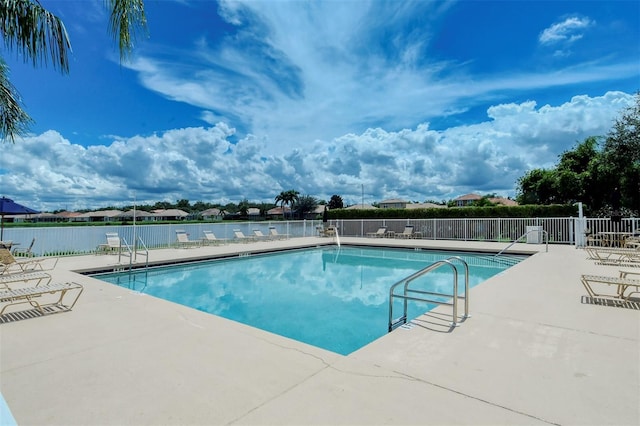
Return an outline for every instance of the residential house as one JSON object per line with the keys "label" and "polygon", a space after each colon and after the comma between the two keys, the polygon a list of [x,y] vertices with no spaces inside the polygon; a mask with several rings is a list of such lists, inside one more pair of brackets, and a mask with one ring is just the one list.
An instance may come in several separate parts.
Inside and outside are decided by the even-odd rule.
{"label": "residential house", "polygon": [[388,200],[384,200],[379,203],[379,207],[383,209],[387,209],[391,208],[396,209],[403,209],[407,207],[408,201],[407,201],[400,199],[386,199]]}
{"label": "residential house", "polygon": [[469,193],[471,194],[466,194],[458,197],[453,200],[455,203],[456,207],[462,207],[472,205],[474,202],[482,199],[482,196],[478,195],[479,194]]}
{"label": "residential house", "polygon": [[79,212],[78,212],[74,212],[64,211],[56,214],[61,221],[66,221],[71,222],[76,220],[74,219],[83,214]]}
{"label": "residential house", "polygon": [[222,220],[225,212],[220,209],[216,208],[211,208],[200,212],[200,214],[204,220]]}
{"label": "residential house", "polygon": [[119,210],[101,210],[103,211],[98,211],[83,213],[70,219],[73,221],[90,222],[111,222],[119,220],[118,216],[123,212]]}
{"label": "residential house", "polygon": [[[283,209],[280,207],[275,207],[271,209],[266,212],[267,218],[273,218],[277,219],[283,217]],[[284,210],[285,217],[289,217],[290,218],[292,214],[291,209],[290,207],[286,206],[285,205]]]}
{"label": "residential house", "polygon": [[115,217],[119,220],[124,221],[133,221],[135,215],[136,221],[152,221],[156,219],[155,215],[146,211],[136,209],[135,211],[132,209],[128,211],[124,212]]}
{"label": "residential house", "polygon": [[161,209],[157,210],[153,210],[152,212],[158,221],[172,221],[185,220],[189,215],[188,213],[182,210],[178,209]]}

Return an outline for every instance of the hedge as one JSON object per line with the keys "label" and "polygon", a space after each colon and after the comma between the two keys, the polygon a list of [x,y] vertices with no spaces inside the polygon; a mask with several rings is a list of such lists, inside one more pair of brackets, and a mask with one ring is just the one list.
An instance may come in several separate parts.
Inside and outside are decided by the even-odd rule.
{"label": "hedge", "polygon": [[578,217],[578,206],[570,205],[525,205],[523,206],[458,207],[444,208],[410,209],[334,209],[327,212],[329,219],[413,219],[438,218],[525,218],[548,217]]}

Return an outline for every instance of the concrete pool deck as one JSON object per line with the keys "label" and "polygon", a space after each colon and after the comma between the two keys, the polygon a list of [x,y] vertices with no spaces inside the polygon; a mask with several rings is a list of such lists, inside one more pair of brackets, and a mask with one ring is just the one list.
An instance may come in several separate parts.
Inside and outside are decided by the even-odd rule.
{"label": "concrete pool deck", "polygon": [[[202,312],[127,290],[71,271],[117,266],[117,255],[62,257],[51,273],[55,281],[76,281],[84,285],[84,291],[72,312],[0,324],[0,390],[18,425],[173,425],[262,424],[268,425],[443,424],[547,424],[640,425],[640,313],[637,306],[615,307],[587,303],[579,277],[584,273],[617,276],[618,267],[596,265],[583,250],[564,245],[541,245],[517,244],[511,249],[536,253],[532,257],[470,290],[470,318],[451,331],[447,325],[452,308],[444,305],[414,321],[411,327],[400,328],[346,357]],[[150,251],[151,262],[322,244],[329,240],[311,237],[274,242],[263,242],[188,249],[166,249]],[[343,244],[409,245],[414,247],[499,251],[507,244],[424,240],[391,240],[340,237]]]}

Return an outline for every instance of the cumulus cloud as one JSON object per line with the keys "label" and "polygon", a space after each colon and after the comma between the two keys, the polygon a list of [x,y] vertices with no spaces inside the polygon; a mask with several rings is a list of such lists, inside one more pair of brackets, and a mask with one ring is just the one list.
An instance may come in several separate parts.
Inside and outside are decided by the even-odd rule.
{"label": "cumulus cloud", "polygon": [[556,23],[545,29],[539,34],[539,43],[546,45],[550,45],[560,43],[572,43],[582,38],[584,30],[596,23],[587,17],[581,17],[573,16],[565,19],[561,22]]}
{"label": "cumulus cloud", "polygon": [[340,194],[347,203],[360,203],[363,185],[367,202],[396,197],[419,201],[428,199],[447,200],[472,191],[514,195],[515,181],[531,168],[548,167],[556,163],[558,155],[589,136],[606,134],[623,108],[633,104],[633,95],[619,92],[609,92],[600,97],[576,96],[561,105],[539,105],[534,101],[494,105],[487,110],[487,119],[477,124],[434,130],[426,123],[399,131],[369,128],[360,133],[348,133],[329,140],[319,140],[275,155],[264,139],[249,135],[236,141],[235,129],[222,122],[210,127],[175,129],[156,135],[114,139],[109,145],[84,147],[53,131],[31,136],[12,144],[5,144],[0,162],[0,185],[5,195],[29,201],[29,205],[45,210],[90,208],[130,205],[134,196],[141,202],[188,200],[209,202],[270,201],[281,191],[293,188],[303,193],[327,200],[334,194]]}

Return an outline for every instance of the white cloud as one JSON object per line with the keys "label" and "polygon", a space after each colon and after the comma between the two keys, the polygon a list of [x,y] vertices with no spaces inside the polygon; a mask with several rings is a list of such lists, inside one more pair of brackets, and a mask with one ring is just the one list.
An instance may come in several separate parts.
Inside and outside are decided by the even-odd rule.
{"label": "white cloud", "polygon": [[[413,128],[425,122],[474,107],[511,91],[540,90],[563,86],[627,78],[637,75],[637,62],[603,64],[596,62],[583,62],[563,69],[553,70],[496,72],[478,77],[469,76],[463,64],[433,60],[428,48],[431,35],[430,22],[439,18],[448,5],[437,2],[417,2],[405,7],[403,2],[386,3],[378,2],[221,2],[220,13],[229,23],[237,26],[236,31],[223,40],[199,38],[191,51],[181,51],[178,60],[158,45],[154,51],[141,52],[137,60],[127,66],[136,71],[144,86],[170,99],[202,108],[201,120],[210,125],[221,121],[233,124],[241,134],[251,133],[265,140],[273,154],[284,155],[293,149],[317,140],[328,141],[350,132],[362,133],[373,127],[395,130]],[[540,36],[541,42],[576,40],[593,21],[588,18],[571,17],[546,29]],[[407,25],[420,16],[420,25]],[[563,49],[557,49],[555,55],[567,55]]]}
{"label": "white cloud", "polygon": [[347,203],[360,203],[363,184],[367,203],[397,196],[410,200],[449,199],[472,191],[513,195],[516,179],[532,168],[553,166],[557,161],[558,155],[589,136],[607,134],[621,110],[635,102],[632,94],[609,92],[600,97],[576,96],[564,104],[538,106],[535,101],[494,105],[487,110],[488,119],[484,122],[437,131],[424,124],[398,131],[370,128],[359,134],[349,133],[327,141],[318,140],[275,155],[265,139],[250,135],[234,143],[234,129],[223,123],[207,128],[174,129],[158,135],[116,139],[108,146],[81,146],[52,131],[26,138],[13,144],[5,144],[0,162],[0,187],[6,195],[43,210],[88,208],[129,205],[135,196],[139,202],[174,201],[181,199],[211,202],[238,202],[244,198],[254,201],[271,201],[281,190],[292,189],[324,199],[339,193]]}
{"label": "white cloud", "polygon": [[595,21],[593,21],[587,17],[580,17],[575,16],[567,18],[561,22],[552,25],[542,31],[539,37],[539,42],[542,44],[572,43],[582,38],[583,34],[582,31],[595,24]]}

